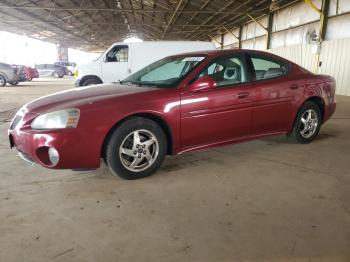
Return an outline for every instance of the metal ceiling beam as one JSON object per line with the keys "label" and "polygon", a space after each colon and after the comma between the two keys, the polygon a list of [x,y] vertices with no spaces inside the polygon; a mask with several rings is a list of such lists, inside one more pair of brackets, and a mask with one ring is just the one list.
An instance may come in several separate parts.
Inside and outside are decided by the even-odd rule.
{"label": "metal ceiling beam", "polygon": [[[59,31],[69,35],[76,39],[76,41],[82,41],[82,39],[73,33],[59,26],[51,26],[54,28]],[[19,13],[21,13],[33,19],[39,20],[40,21],[45,22],[47,21],[43,19],[34,14],[28,12],[24,10],[20,10]],[[8,5],[12,5],[6,0],[2,0],[3,2],[1,3],[4,3]],[[41,27],[48,31],[51,31],[52,29],[45,27]],[[3,13],[4,11],[1,7],[0,9]],[[15,16],[12,14],[10,14],[10,16]]]}
{"label": "metal ceiling beam", "polygon": [[[230,2],[219,10],[219,11],[223,10],[227,8],[236,2],[234,1],[230,1]],[[204,21],[202,24],[204,24],[208,22],[216,16],[219,14],[214,14]],[[215,21],[215,24],[224,19],[229,15],[224,15]],[[237,5],[233,10],[235,11],[243,7],[241,6],[243,5]],[[249,1],[245,1],[244,4],[245,5],[249,4],[252,0],[247,0]],[[194,34],[191,38],[198,36],[198,34]],[[242,15],[242,12],[240,12],[240,15]],[[222,28],[218,28],[218,30],[220,29]],[[237,14],[236,18],[238,16]]]}
{"label": "metal ceiling beam", "polygon": [[[162,10],[141,9],[121,8],[122,9],[115,8],[111,9],[103,8],[57,8],[33,6],[12,6],[0,5],[0,9],[13,9],[34,10],[48,10],[52,9],[52,11],[88,11],[93,12],[97,10],[99,11],[112,12],[125,12],[130,13],[134,10],[135,13],[171,13],[174,11]],[[193,13],[206,14],[212,14],[213,12],[214,11],[209,10],[185,10],[181,12],[183,13],[187,13],[191,14]],[[222,10],[220,11],[215,11],[214,12],[224,14],[241,14],[241,12],[227,11]],[[251,13],[260,13],[260,11],[251,11]]]}
{"label": "metal ceiling beam", "polygon": [[255,18],[251,15],[248,13],[245,14],[253,21],[257,24],[266,32],[268,32],[268,30],[259,20]]}
{"label": "metal ceiling beam", "polygon": [[160,39],[164,39],[163,38],[165,35],[175,16],[184,0],[180,0],[178,3],[178,6],[177,4],[176,8],[170,18],[160,38]]}

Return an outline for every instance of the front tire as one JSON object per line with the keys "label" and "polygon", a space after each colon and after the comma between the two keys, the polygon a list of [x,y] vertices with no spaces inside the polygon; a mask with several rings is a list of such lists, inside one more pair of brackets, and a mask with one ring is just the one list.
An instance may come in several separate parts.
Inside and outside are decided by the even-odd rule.
{"label": "front tire", "polygon": [[112,173],[128,180],[132,180],[150,176],[158,170],[164,160],[167,150],[167,141],[163,129],[155,122],[145,118],[138,117],[127,121],[117,128],[113,133],[108,141],[105,153],[105,160]]}
{"label": "front tire", "polygon": [[14,86],[16,86],[20,83],[17,81],[13,81],[15,82],[10,82],[8,83]]}
{"label": "front tire", "polygon": [[301,107],[298,112],[295,121],[292,133],[291,134],[292,141],[303,144],[309,143],[315,139],[319,133],[322,122],[322,115],[321,110],[318,105],[310,101],[306,101]]}
{"label": "front tire", "polygon": [[59,73],[57,72],[53,72],[52,75],[54,78],[59,78]]}

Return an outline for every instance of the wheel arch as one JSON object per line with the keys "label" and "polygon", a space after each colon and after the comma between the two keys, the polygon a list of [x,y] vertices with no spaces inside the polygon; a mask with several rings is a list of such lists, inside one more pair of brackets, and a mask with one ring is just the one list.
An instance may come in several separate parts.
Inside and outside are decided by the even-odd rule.
{"label": "wheel arch", "polygon": [[2,72],[0,72],[0,75],[5,78],[6,82],[8,82],[8,78],[7,74],[6,74]]}
{"label": "wheel arch", "polygon": [[131,119],[138,117],[140,117],[152,120],[156,122],[161,127],[164,132],[166,136],[167,142],[167,154],[169,155],[173,154],[173,139],[172,132],[169,126],[165,120],[160,116],[156,114],[152,113],[144,112],[140,112],[142,113],[137,113],[127,116],[120,120],[115,123],[110,129],[104,139],[103,142],[101,150],[101,154],[102,158],[104,158],[106,147],[109,140],[115,130],[122,124]]}
{"label": "wheel arch", "polygon": [[322,122],[323,122],[325,110],[325,102],[323,98],[319,96],[311,96],[313,97],[309,97],[305,100],[303,102],[300,106],[298,110],[300,109],[300,108],[305,102],[309,101],[314,103],[320,108],[321,112]]}
{"label": "wheel arch", "polygon": [[81,85],[88,79],[96,79],[102,83],[104,82],[102,80],[99,76],[95,75],[86,75],[82,77],[80,81],[79,86],[83,86]]}
{"label": "wheel arch", "polygon": [[303,106],[305,102],[309,101],[315,103],[320,108],[321,112],[322,122],[323,122],[325,110],[325,102],[323,98],[319,96],[310,96],[302,101],[299,105],[297,109],[294,114],[294,119],[292,123],[292,124],[289,129],[288,134],[291,133],[297,117],[299,111],[302,106]]}

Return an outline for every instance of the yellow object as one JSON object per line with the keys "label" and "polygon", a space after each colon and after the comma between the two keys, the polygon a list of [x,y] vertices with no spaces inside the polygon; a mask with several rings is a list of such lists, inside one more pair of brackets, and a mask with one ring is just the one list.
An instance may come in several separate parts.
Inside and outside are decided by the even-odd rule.
{"label": "yellow object", "polygon": [[321,15],[322,13],[314,4],[312,1],[313,0],[305,0],[303,1],[307,4],[314,10]]}
{"label": "yellow object", "polygon": [[75,70],[74,73],[74,77],[77,77],[78,75],[78,70]]}

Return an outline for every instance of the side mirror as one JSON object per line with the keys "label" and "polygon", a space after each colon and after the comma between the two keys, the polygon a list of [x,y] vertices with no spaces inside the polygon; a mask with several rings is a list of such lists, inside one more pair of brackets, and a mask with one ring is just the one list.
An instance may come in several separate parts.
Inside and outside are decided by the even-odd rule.
{"label": "side mirror", "polygon": [[207,91],[215,88],[217,84],[216,80],[213,77],[209,76],[202,76],[193,82],[190,86],[190,90],[194,92],[203,91]]}

